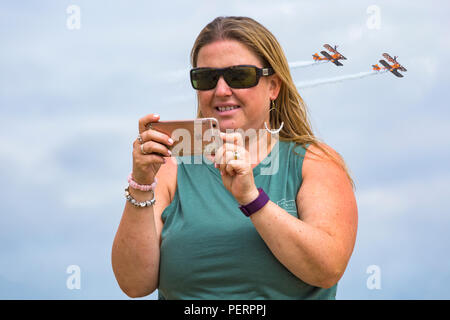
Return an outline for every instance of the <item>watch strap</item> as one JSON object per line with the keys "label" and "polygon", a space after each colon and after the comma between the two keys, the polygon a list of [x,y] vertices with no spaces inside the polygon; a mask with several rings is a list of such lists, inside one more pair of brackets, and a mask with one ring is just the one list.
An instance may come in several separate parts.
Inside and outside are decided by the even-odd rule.
{"label": "watch strap", "polygon": [[244,214],[244,215],[248,217],[259,210],[270,200],[268,196],[264,191],[262,188],[258,188],[258,190],[259,194],[257,198],[248,204],[246,205],[240,205],[239,208]]}

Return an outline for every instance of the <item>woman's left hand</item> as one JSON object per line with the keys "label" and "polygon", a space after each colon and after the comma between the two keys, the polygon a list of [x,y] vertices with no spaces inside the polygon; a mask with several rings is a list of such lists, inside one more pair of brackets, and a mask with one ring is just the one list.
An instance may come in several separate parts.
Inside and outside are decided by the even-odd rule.
{"label": "woman's left hand", "polygon": [[254,181],[253,170],[251,162],[251,157],[249,153],[245,148],[242,136],[240,133],[219,133],[223,141],[223,145],[217,150],[214,159],[215,167],[219,169],[221,173],[224,186],[235,198],[239,204],[244,205],[249,203],[256,199],[259,193]]}

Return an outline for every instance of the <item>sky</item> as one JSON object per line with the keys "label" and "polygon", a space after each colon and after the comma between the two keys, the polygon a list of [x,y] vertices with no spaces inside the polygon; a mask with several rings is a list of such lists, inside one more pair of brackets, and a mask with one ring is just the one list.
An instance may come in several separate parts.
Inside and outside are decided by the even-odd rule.
{"label": "sky", "polygon": [[[237,15],[252,17],[264,25],[277,37],[289,62],[308,62],[324,43],[334,44],[347,59],[341,68],[328,63],[290,69],[308,109],[315,134],[344,157],[355,183],[359,217],[358,234],[353,254],[338,286],[337,299],[450,299],[450,196],[450,152],[449,69],[447,60],[450,53],[449,14],[450,4],[446,1],[242,1],[129,1],[44,0],[40,1],[1,1],[0,6],[0,189],[0,299],[129,299],[118,286],[111,268],[111,247],[125,204],[123,193],[132,164],[132,144],[138,133],[138,119],[149,113],[159,113],[162,120],[190,119],[196,116],[196,98],[188,77],[190,50],[197,35],[203,27],[217,16]],[[377,63],[383,52],[398,56],[398,61],[408,69],[403,78],[397,78],[390,73],[376,74],[360,78],[354,76],[371,71],[371,65]],[[142,299],[156,299],[156,292]]]}

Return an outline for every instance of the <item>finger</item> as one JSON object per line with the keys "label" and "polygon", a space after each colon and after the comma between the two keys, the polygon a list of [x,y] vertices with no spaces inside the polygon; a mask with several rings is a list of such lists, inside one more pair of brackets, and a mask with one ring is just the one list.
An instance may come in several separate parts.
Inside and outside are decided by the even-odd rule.
{"label": "finger", "polygon": [[142,153],[144,155],[153,154],[157,154],[163,156],[170,157],[172,154],[170,150],[164,145],[154,141],[148,141],[138,146],[138,151]]}
{"label": "finger", "polygon": [[224,143],[228,143],[236,145],[242,147],[244,147],[244,143],[242,134],[238,132],[228,133],[222,133],[221,131],[220,136],[221,136]]}
{"label": "finger", "polygon": [[215,157],[215,163],[223,169],[224,169],[226,164],[231,160],[247,160],[248,154],[247,150],[245,148],[237,146],[233,144],[227,143],[217,150],[218,152]]}
{"label": "finger", "polygon": [[218,147],[214,144],[209,144],[205,146],[203,152],[203,156],[211,162],[214,162],[214,157],[217,151]]}
{"label": "finger", "polygon": [[242,134],[238,133],[237,132],[236,137],[234,141],[234,145],[235,144],[239,147],[244,147],[244,140]]}
{"label": "finger", "polygon": [[160,116],[157,114],[153,114],[153,113],[145,116],[140,119],[139,120],[139,133],[141,133],[147,130],[148,129],[147,127],[149,123],[159,121]]}
{"label": "finger", "polygon": [[231,176],[233,176],[237,174],[236,170],[234,169],[237,168],[239,165],[239,163],[236,163],[236,160],[230,160],[227,165],[226,164],[225,171]]}
{"label": "finger", "polygon": [[[239,158],[244,159],[245,156],[247,151],[246,151],[244,147],[244,143],[242,134],[238,132],[233,132],[235,133],[221,133],[221,136],[224,142],[224,147],[226,156],[225,159],[224,163],[227,164],[231,160],[237,160],[236,157],[236,151],[238,154]],[[232,151],[232,154],[228,153],[228,151]],[[225,169],[225,167],[222,168]]]}
{"label": "finger", "polygon": [[133,149],[133,154],[134,163],[139,167],[145,167],[151,164],[155,164],[159,163],[161,164],[166,163],[166,159],[162,155],[155,153],[145,155],[141,152],[140,147],[141,143],[135,142],[136,147],[134,148]]}
{"label": "finger", "polygon": [[216,153],[214,157],[214,161],[216,165],[216,167],[221,166],[224,168],[223,165],[226,165],[227,162],[226,155],[227,152],[231,152],[237,147],[232,144],[224,144],[216,150]]}
{"label": "finger", "polygon": [[222,165],[221,163],[219,167],[221,171],[226,171],[233,175],[233,169],[232,165],[230,168],[230,163],[240,163],[242,166],[242,159],[236,158],[236,152],[238,152],[236,145],[234,150],[226,150],[223,156]]}
{"label": "finger", "polygon": [[236,168],[243,165],[242,164],[242,160],[240,160],[236,158],[236,154],[237,150],[231,151],[230,150],[225,152],[225,164],[223,168],[229,175],[233,176],[237,173]]}
{"label": "finger", "polygon": [[143,141],[144,142],[151,141],[155,141],[164,144],[168,146],[172,146],[174,142],[171,138],[171,137],[164,133],[160,132],[156,130],[149,129],[141,133],[141,137]]}
{"label": "finger", "polygon": [[167,160],[162,156],[158,155],[154,153],[153,154],[145,155],[144,156],[149,163],[154,163],[165,164]]}
{"label": "finger", "polygon": [[227,150],[224,155],[225,162],[224,160],[225,165],[227,165],[231,160],[235,160],[235,154],[236,150],[232,151],[231,150]]}
{"label": "finger", "polygon": [[138,151],[138,155],[139,156],[135,157],[135,162],[138,167],[147,167],[148,165],[157,164],[165,164],[167,160],[162,156],[155,153],[146,155],[144,155]]}
{"label": "finger", "polygon": [[214,154],[214,159],[213,161],[216,168],[219,168],[219,166],[222,162],[223,156],[223,147],[221,147],[217,149],[215,155]]}
{"label": "finger", "polygon": [[242,161],[233,159],[232,161],[231,159],[225,168],[225,170],[226,172],[231,175],[237,175],[243,173],[244,175],[247,171],[248,173],[248,168],[246,166]]}
{"label": "finger", "polygon": [[240,147],[232,143],[228,142],[227,142],[225,143],[224,143],[222,147],[223,151],[223,152],[221,153],[226,154],[226,152],[232,151],[233,152],[235,151]]}

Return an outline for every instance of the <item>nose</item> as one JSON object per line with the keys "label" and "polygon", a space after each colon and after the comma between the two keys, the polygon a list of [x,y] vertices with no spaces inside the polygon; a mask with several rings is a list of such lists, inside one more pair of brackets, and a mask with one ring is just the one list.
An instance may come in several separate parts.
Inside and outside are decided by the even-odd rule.
{"label": "nose", "polygon": [[223,77],[224,76],[220,76],[215,89],[215,94],[218,96],[228,96],[232,95],[232,93],[231,89],[226,82]]}

